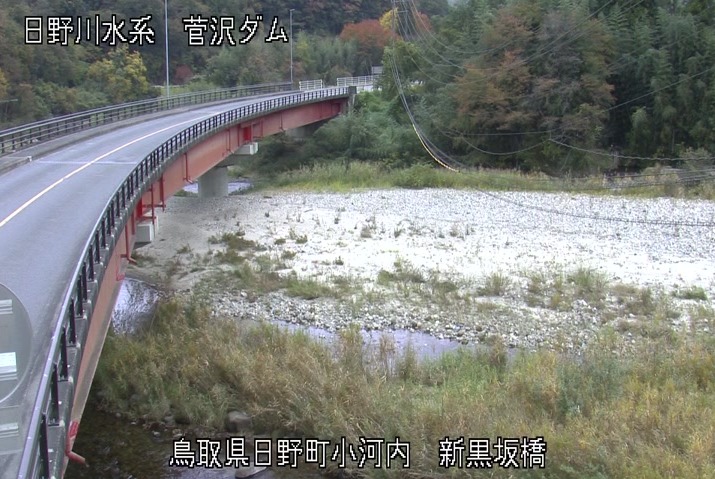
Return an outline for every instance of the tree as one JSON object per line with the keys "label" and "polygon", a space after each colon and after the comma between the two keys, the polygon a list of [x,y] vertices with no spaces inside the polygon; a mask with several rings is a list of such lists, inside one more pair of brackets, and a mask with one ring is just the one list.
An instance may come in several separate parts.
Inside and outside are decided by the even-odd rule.
{"label": "tree", "polygon": [[364,72],[369,72],[371,66],[380,64],[385,47],[391,40],[394,34],[382,26],[378,20],[366,20],[359,23],[346,25],[340,35],[340,39],[344,41],[354,41],[357,45],[357,49],[358,63]]}
{"label": "tree", "polygon": [[3,100],[7,98],[8,92],[8,87],[9,85],[6,77],[2,69],[0,69],[0,100]]}
{"label": "tree", "polygon": [[[285,81],[289,75],[289,47],[287,43],[279,42],[267,43],[255,40],[243,45],[229,46],[223,47],[218,55],[210,60],[207,69],[208,75],[212,82],[223,87],[271,82]],[[259,32],[257,36],[263,34]]]}
{"label": "tree", "polygon": [[[611,39],[601,21],[586,18],[586,12],[575,9],[553,10],[545,14],[528,2],[501,8],[497,13],[495,21],[486,27],[480,41],[483,50],[466,67],[466,71],[458,77],[453,93],[458,109],[451,121],[452,127],[462,132],[462,139],[457,138],[457,144],[468,143],[482,151],[500,153],[525,151],[510,158],[521,158],[521,167],[536,168],[553,172],[565,168],[569,170],[587,169],[583,156],[573,152],[568,162],[559,161],[541,146],[550,135],[534,136],[521,135],[523,131],[551,130],[551,135],[584,148],[593,148],[600,144],[607,117],[607,108],[613,103],[612,86],[606,81],[607,71],[606,66],[611,54]],[[567,41],[562,41],[579,26],[589,35],[577,35]],[[494,155],[490,163],[504,166],[501,160],[504,156]],[[471,140],[466,137],[480,135]]]}
{"label": "tree", "polygon": [[86,74],[95,89],[105,92],[113,103],[120,103],[147,98],[159,94],[148,82],[146,68],[143,63],[141,55],[137,52],[129,52],[125,45],[110,52],[107,58],[91,64]]}
{"label": "tree", "polygon": [[417,36],[423,35],[427,32],[432,32],[432,27],[431,22],[428,16],[414,9],[401,12],[402,17],[396,16],[399,9],[395,8],[386,12],[380,17],[379,22],[382,27],[388,31],[396,33],[407,28]]}
{"label": "tree", "polygon": [[296,73],[299,78],[306,79],[321,79],[328,84],[335,84],[337,77],[355,76],[358,70],[357,46],[355,42],[346,42],[338,38],[322,37],[310,34],[301,34],[295,47],[296,57]]}

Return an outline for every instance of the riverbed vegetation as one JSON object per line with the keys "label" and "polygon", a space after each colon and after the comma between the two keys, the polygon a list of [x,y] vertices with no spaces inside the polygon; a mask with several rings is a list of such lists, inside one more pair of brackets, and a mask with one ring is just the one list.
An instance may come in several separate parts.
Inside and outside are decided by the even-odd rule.
{"label": "riverbed vegetation", "polygon": [[[394,106],[394,101],[381,92],[363,92],[358,94],[354,113],[327,122],[306,139],[296,139],[282,133],[263,140],[257,155],[245,159],[231,171],[235,176],[250,177],[258,189],[298,190],[313,191],[317,190],[343,192],[356,189],[383,188],[448,188],[506,191],[570,192],[597,195],[619,195],[651,198],[660,196],[715,199],[715,187],[707,172],[698,172],[694,163],[674,170],[672,162],[649,162],[636,172],[609,177],[602,175],[607,165],[601,161],[603,168],[577,170],[548,174],[538,168],[506,168],[486,162],[482,164],[465,164],[447,169],[436,162],[421,145],[409,122],[400,121],[401,114]],[[594,163],[599,163],[604,152],[598,151],[589,155]]]}
{"label": "riverbed vegetation", "polygon": [[241,176],[250,176],[254,181],[255,190],[304,191],[320,191],[343,192],[359,189],[402,188],[449,188],[491,191],[522,191],[567,192],[596,195],[615,195],[648,198],[666,197],[715,200],[715,187],[712,181],[704,181],[695,185],[686,185],[675,174],[656,167],[644,176],[626,177],[613,184],[605,183],[602,175],[567,178],[549,177],[543,174],[491,169],[452,171],[442,168],[438,165],[425,162],[410,166],[392,166],[379,160],[345,163],[334,161],[298,166],[294,169],[275,173],[242,167],[233,174]]}
{"label": "riverbed vegetation", "polygon": [[[544,437],[547,443],[546,468],[518,471],[525,478],[606,478],[610,477],[699,478],[715,476],[715,382],[715,342],[710,335],[683,335],[652,339],[624,357],[621,353],[624,339],[606,327],[580,358],[554,351],[522,352],[511,358],[501,342],[488,349],[465,348],[436,359],[420,360],[411,348],[399,351],[388,339],[366,345],[357,329],[344,330],[335,344],[326,344],[301,332],[291,333],[274,326],[244,326],[234,320],[212,317],[206,298],[196,297],[184,301],[175,299],[161,305],[149,329],[138,337],[108,336],[95,382],[106,407],[157,420],[173,414],[180,427],[222,431],[226,412],[237,409],[251,414],[256,435],[312,437],[337,441],[343,436],[356,444],[360,436],[411,441],[411,477],[513,477],[514,470],[497,467],[488,471],[444,469],[438,466],[439,441],[446,438]],[[356,477],[404,477],[404,470],[367,468]]]}
{"label": "riverbed vegetation", "polygon": [[[637,286],[613,280],[595,267],[551,265],[542,269],[526,269],[512,273],[496,270],[481,277],[456,277],[434,269],[422,270],[404,256],[396,255],[392,265],[381,269],[369,278],[353,274],[340,256],[324,259],[314,272],[297,274],[297,250],[310,241],[307,235],[298,235],[292,227],[287,238],[275,238],[266,244],[246,238],[244,228],[239,224],[236,229],[209,238],[210,251],[200,255],[183,246],[166,262],[162,276],[165,286],[170,289],[174,281],[188,274],[199,272],[204,278],[202,289],[236,295],[241,294],[254,299],[267,294],[279,294],[304,300],[328,300],[348,309],[358,321],[368,308],[395,301],[432,311],[451,311],[453,320],[469,325],[477,324],[479,318],[496,314],[515,315],[521,311],[535,308],[555,312],[565,321],[573,321],[571,316],[585,313],[592,319],[582,321],[610,327],[634,341],[640,341],[655,337],[674,339],[676,329],[701,333],[708,330],[709,297],[702,287],[684,286],[669,291],[659,286]],[[379,241],[396,233],[382,230],[374,218],[369,218],[362,229],[353,233],[363,241]],[[555,337],[545,337],[545,346],[557,347],[563,341]],[[454,228],[453,238],[470,231],[467,225]],[[409,227],[399,235],[415,236],[423,233]],[[139,264],[155,264],[155,258],[139,256]],[[495,334],[484,332],[479,335],[481,341],[491,341]]]}

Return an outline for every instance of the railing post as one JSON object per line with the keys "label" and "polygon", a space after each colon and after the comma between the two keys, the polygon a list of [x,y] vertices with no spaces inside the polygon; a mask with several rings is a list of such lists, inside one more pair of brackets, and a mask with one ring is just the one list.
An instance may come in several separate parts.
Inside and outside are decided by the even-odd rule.
{"label": "railing post", "polygon": [[76,300],[75,304],[76,310],[76,314],[81,318],[84,314],[84,295],[82,291],[82,280],[81,276],[77,278],[76,293]]}
{"label": "railing post", "polygon": [[59,416],[59,381],[58,368],[56,362],[52,367],[50,382],[50,412],[49,425],[55,425],[59,424],[60,417]]}
{"label": "railing post", "polygon": [[65,325],[62,329],[60,349],[60,357],[61,361],[60,374],[60,379],[64,381],[68,379],[69,366],[68,363],[68,354],[67,350],[68,346],[67,335],[67,328]]}
{"label": "railing post", "polygon": [[68,316],[69,324],[69,336],[68,340],[71,345],[76,345],[76,322],[75,299],[71,299],[69,306]]}
{"label": "railing post", "polygon": [[85,261],[82,266],[81,273],[81,287],[82,301],[87,301],[88,297],[88,293],[87,272],[87,266]]}
{"label": "railing post", "polygon": [[105,249],[107,248],[106,235],[107,237],[107,226],[108,224],[107,219],[107,215],[105,214],[102,219],[101,222],[101,231],[100,235],[101,247]]}
{"label": "railing post", "polygon": [[90,251],[88,255],[87,260],[89,270],[88,277],[89,281],[94,281],[95,279],[95,275],[94,262],[93,253],[92,249],[93,249],[92,245],[90,245]]}
{"label": "railing post", "polygon": [[42,413],[40,424],[39,450],[40,458],[40,473],[39,475],[41,479],[49,479],[49,455],[47,421],[46,413]]}

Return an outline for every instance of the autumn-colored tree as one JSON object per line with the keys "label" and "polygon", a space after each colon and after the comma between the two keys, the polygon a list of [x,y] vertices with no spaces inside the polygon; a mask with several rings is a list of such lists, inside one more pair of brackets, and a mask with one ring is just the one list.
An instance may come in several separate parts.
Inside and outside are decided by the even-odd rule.
{"label": "autumn-colored tree", "polygon": [[387,11],[380,17],[379,22],[383,27],[385,29],[391,31],[397,31],[397,27],[395,26],[396,20],[395,15],[398,8],[394,8]]}
{"label": "autumn-colored tree", "polygon": [[[521,155],[522,166],[555,172],[556,168],[564,168],[568,171],[588,169],[581,155],[573,154],[566,163],[548,156],[543,148],[531,148],[550,136],[537,137],[520,135],[524,131],[548,130],[552,136],[589,148],[598,146],[605,127],[607,108],[613,103],[612,86],[606,81],[607,65],[611,50],[611,39],[599,20],[585,19],[577,11],[555,10],[543,15],[525,3],[514,7],[501,9],[492,25],[486,29],[482,38],[484,49],[458,78],[454,95],[458,108],[451,125],[468,135],[486,134],[477,140],[479,150],[500,153],[528,150],[529,154]],[[559,41],[580,24],[590,34],[567,42]],[[540,27],[537,35],[532,27],[535,20]]]}
{"label": "autumn-colored tree", "polygon": [[146,98],[156,93],[148,82],[146,69],[141,56],[138,52],[129,52],[126,47],[122,46],[110,52],[107,58],[93,63],[87,71],[87,78],[94,83],[96,88],[105,92],[113,103],[119,103]]}
{"label": "autumn-colored tree", "polygon": [[379,22],[386,30],[398,33],[406,29],[417,34],[423,34],[432,30],[432,25],[428,16],[415,10],[406,10],[402,12],[400,17],[396,17],[397,11],[397,7],[386,12],[380,17]]}
{"label": "autumn-colored tree", "polygon": [[354,41],[357,45],[357,53],[359,60],[359,64],[364,71],[369,72],[371,65],[380,65],[385,46],[390,42],[393,37],[393,33],[382,26],[378,20],[366,20],[359,23],[346,25],[340,35],[340,39],[346,41]]}

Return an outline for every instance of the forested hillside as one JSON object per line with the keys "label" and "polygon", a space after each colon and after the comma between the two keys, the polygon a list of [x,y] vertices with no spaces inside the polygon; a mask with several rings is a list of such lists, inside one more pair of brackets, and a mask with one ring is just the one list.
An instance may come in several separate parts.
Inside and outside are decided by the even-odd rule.
{"label": "forested hillside", "polygon": [[[457,0],[407,0],[393,1],[331,0],[249,2],[245,0],[168,0],[171,85],[194,89],[288,80],[290,45],[281,41],[265,42],[274,16],[288,33],[289,11],[293,9],[295,79],[319,79],[332,84],[337,77],[368,74],[372,65],[385,64],[381,95],[359,100],[356,115],[331,122],[320,134],[302,146],[283,139],[263,151],[288,153],[300,164],[330,158],[387,160],[391,165],[428,159],[422,143],[447,162],[571,174],[613,168],[640,169],[660,158],[665,163],[701,170],[711,165],[715,149],[715,9],[714,0]],[[128,0],[0,1],[0,120],[6,125],[97,106],[159,95],[164,81],[164,2]],[[24,44],[26,17],[41,14],[86,19],[125,19],[129,30],[131,20],[152,15],[148,23],[155,33],[153,44],[92,42],[70,36],[69,44]],[[233,39],[245,39],[244,18],[263,14],[261,28],[250,42],[231,46],[229,41],[213,42],[223,18],[234,18]],[[203,46],[190,45],[189,17],[204,17]]]}
{"label": "forested hillside", "polygon": [[[0,0],[0,124],[8,125],[108,104],[150,97],[160,93],[161,89],[154,87],[165,83],[164,22],[164,0],[61,0]],[[262,41],[270,33],[272,18],[277,17],[279,25],[289,32],[289,10],[293,8],[293,26],[296,39],[296,75],[318,75],[317,70],[329,77],[337,74],[366,74],[358,70],[360,63],[353,58],[356,48],[349,42],[337,39],[345,24],[377,18],[390,8],[390,0],[327,0],[306,2],[278,0],[251,2],[244,0],[168,0],[169,58],[171,83],[176,86],[196,79],[194,89],[271,81],[286,81],[289,77],[289,44],[280,41],[269,43]],[[204,19],[205,46],[190,45],[186,20],[192,16]],[[154,33],[153,44],[130,37],[128,32],[134,28],[132,20],[151,15],[146,24]],[[246,15],[255,20],[257,14],[263,14],[261,29],[246,45],[237,43],[248,34],[240,30]],[[234,18],[232,33],[236,46],[231,46],[228,40],[212,42],[215,27],[219,27],[222,18]],[[26,45],[26,17],[41,18],[41,42]],[[49,36],[48,17],[68,17],[67,39]],[[111,38],[103,39],[113,15],[125,24],[121,30],[126,40],[110,44]],[[99,15],[100,42],[96,42],[96,15]],[[84,38],[90,21],[90,39]],[[216,18],[215,26],[210,23],[211,16]]]}
{"label": "forested hillside", "polygon": [[[397,43],[390,56],[398,63],[400,82],[406,86],[408,102],[425,137],[464,163],[538,170],[559,173],[590,170],[594,167],[643,167],[653,162],[625,156],[682,158],[711,157],[715,151],[715,6],[712,0],[513,0],[509,1],[469,0],[457,4],[446,17],[433,21],[433,30],[426,29],[414,12],[416,6],[410,1],[403,2],[396,24],[404,40]],[[704,161],[690,167],[703,168]]]}

